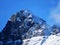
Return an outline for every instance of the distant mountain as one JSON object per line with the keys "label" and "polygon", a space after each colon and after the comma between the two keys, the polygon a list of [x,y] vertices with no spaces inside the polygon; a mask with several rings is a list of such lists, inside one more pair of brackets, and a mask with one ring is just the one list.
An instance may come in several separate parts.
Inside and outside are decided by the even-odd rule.
{"label": "distant mountain", "polygon": [[[49,39],[49,36],[51,36],[51,35],[56,35],[57,36],[57,35],[60,35],[59,33],[60,33],[60,27],[57,26],[55,25],[52,26],[52,27],[49,27],[47,26],[48,24],[46,23],[46,21],[41,18],[37,17],[30,13],[28,10],[21,10],[20,12],[18,12],[15,14],[12,15],[11,18],[8,21],[5,27],[3,29],[2,32],[0,32],[0,45],[34,45],[39,42],[39,44],[36,45],[41,45],[44,44],[44,43],[46,40]],[[37,39],[37,41],[35,39]],[[32,43],[31,41],[33,41]],[[42,38],[40,39],[40,38]],[[59,39],[60,39],[60,38]],[[34,41],[33,41],[34,40]],[[34,41],[35,41],[35,42]],[[48,43],[48,42],[47,42]],[[57,43],[57,42],[56,42]],[[33,43],[33,44],[32,44]]]}

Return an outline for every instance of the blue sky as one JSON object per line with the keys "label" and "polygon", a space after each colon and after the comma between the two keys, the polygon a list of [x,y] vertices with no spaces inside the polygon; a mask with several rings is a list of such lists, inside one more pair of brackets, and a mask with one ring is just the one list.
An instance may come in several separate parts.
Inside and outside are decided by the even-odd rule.
{"label": "blue sky", "polygon": [[[59,0],[0,0],[0,32],[3,29],[3,27],[5,27],[6,24],[8,20],[11,17],[12,14],[14,14],[22,9],[27,9],[30,10],[35,15],[44,19],[44,20],[46,20],[47,24],[52,25],[56,23],[57,24],[60,23],[60,20],[57,19],[60,19],[59,17],[60,17],[60,14],[58,14],[58,18],[56,19],[56,16],[57,16],[57,12],[59,12],[58,10],[60,10],[58,9],[60,4],[59,4],[60,3]],[[56,11],[57,10],[57,12]],[[55,17],[53,18],[53,17]],[[56,13],[56,14],[55,13]],[[53,16],[52,15],[53,15]],[[52,20],[53,19],[53,20]],[[56,21],[55,20],[56,20]],[[58,20],[58,21],[57,20]]]}

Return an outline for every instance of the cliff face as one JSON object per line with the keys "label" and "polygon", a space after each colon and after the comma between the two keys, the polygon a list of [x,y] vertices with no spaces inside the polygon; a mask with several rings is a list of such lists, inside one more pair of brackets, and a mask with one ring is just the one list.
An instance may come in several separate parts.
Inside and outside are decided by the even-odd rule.
{"label": "cliff face", "polygon": [[[42,37],[46,36],[50,36],[51,34],[55,34],[54,35],[59,33],[60,31],[59,30],[60,28],[56,28],[56,26],[51,27],[51,31],[50,32],[47,26],[46,21],[44,21],[44,20],[33,15],[28,11],[26,10],[20,10],[22,11],[18,12],[17,13],[12,15],[11,17],[8,21],[6,25],[2,31],[1,33],[0,31],[0,45],[25,45],[23,43],[24,41],[22,40],[28,39],[39,36],[44,36]],[[57,29],[58,29],[58,30],[57,31]],[[52,32],[52,30],[53,30],[53,31]],[[28,45],[28,44],[27,43],[27,45]]]}

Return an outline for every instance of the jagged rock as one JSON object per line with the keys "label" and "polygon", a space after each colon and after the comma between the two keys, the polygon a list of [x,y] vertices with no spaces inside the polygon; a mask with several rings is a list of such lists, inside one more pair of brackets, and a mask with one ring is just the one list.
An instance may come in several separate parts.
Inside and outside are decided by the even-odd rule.
{"label": "jagged rock", "polygon": [[51,34],[55,35],[59,33],[60,33],[60,29],[57,25],[53,25],[52,27],[52,31]]}

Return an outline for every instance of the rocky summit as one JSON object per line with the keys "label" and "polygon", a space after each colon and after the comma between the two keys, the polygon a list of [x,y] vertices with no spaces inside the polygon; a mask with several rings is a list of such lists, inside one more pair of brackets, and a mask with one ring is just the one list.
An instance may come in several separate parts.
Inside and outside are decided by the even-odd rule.
{"label": "rocky summit", "polygon": [[[31,11],[25,10],[20,10],[22,11],[15,13],[17,14],[13,14],[9,20],[7,21],[6,25],[0,33],[0,45],[48,45],[48,41],[46,40],[48,40],[52,37],[53,38],[59,36],[60,36],[60,27],[59,27],[56,25],[50,26],[52,27],[48,26],[48,25],[45,20],[44,20],[41,18],[37,17],[31,13],[29,12]],[[51,37],[51,35],[52,35],[52,36]],[[55,36],[54,37],[54,35],[55,35]],[[49,39],[49,37],[50,37],[50,38]],[[60,38],[59,37],[59,39],[60,39]],[[56,38],[56,40],[57,40],[57,39]],[[51,40],[51,42],[52,42],[52,41]],[[60,41],[59,40],[59,42],[60,42]],[[45,42],[45,43],[44,44],[44,42]],[[57,43],[57,42],[56,41],[56,43]],[[51,45],[52,45],[52,44],[51,43]]]}

